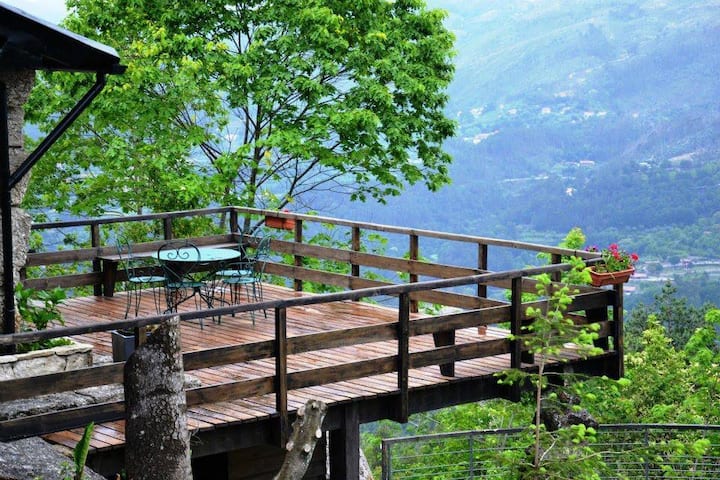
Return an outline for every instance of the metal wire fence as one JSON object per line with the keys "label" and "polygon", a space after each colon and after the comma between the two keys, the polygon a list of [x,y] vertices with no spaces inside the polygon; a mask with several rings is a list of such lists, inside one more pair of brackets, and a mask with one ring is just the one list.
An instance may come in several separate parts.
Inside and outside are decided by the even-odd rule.
{"label": "metal wire fence", "polygon": [[[575,464],[579,470],[582,463],[603,479],[720,479],[720,426],[688,425],[625,424],[600,426],[595,437],[579,443],[558,442],[544,446],[545,458],[561,462],[565,471],[572,472]],[[527,429],[501,429],[387,439],[382,442],[383,480],[419,480],[488,479],[507,480],[519,478],[532,457],[532,440]]]}

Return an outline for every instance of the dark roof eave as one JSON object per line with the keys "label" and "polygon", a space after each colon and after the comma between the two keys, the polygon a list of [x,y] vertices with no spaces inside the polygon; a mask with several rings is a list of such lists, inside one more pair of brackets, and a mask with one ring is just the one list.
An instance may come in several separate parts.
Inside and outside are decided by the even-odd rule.
{"label": "dark roof eave", "polygon": [[125,69],[119,62],[119,56],[113,48],[69,31],[33,16],[19,9],[0,2],[0,71],[28,69],[56,71],[91,72],[114,74],[124,73]]}

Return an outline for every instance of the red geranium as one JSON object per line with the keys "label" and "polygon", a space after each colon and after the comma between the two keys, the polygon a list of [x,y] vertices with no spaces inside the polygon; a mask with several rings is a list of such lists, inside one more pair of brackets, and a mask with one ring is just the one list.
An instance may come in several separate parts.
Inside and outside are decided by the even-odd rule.
{"label": "red geranium", "polygon": [[[611,243],[609,247],[600,251],[603,262],[596,264],[595,269],[598,273],[607,272],[615,272],[628,269],[633,267],[640,257],[635,253],[629,253],[619,247],[617,243]],[[599,251],[597,247],[587,247],[587,251],[595,252]]]}

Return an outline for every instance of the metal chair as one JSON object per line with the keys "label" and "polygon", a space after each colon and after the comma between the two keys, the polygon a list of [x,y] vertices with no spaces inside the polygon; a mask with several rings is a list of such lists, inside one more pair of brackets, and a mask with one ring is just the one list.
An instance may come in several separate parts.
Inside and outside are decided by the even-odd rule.
{"label": "metal chair", "polygon": [[[270,237],[263,237],[255,248],[254,252],[249,258],[243,249],[242,261],[231,264],[216,274],[223,281],[223,299],[226,286],[230,291],[230,301],[233,305],[239,303],[241,287],[246,289],[246,296],[248,301],[262,302],[263,298],[262,281],[266,260],[269,255]],[[255,318],[254,311],[250,311],[253,324],[255,324]],[[266,309],[263,309],[264,317],[267,318],[267,314]]]}
{"label": "metal chair", "polygon": [[[212,308],[212,291],[214,284],[209,287],[206,283],[208,277],[202,270],[203,265],[200,260],[201,256],[198,247],[187,241],[170,241],[160,246],[157,253],[157,258],[161,260],[164,276],[165,295],[167,308],[164,313],[177,312],[180,304],[194,297],[197,310],[203,301]],[[201,329],[205,328],[201,317],[199,321]]]}
{"label": "metal chair", "polygon": [[138,316],[140,303],[143,290],[150,288],[152,292],[156,313],[160,313],[160,289],[165,280],[164,276],[156,275],[152,272],[159,266],[156,263],[145,258],[141,259],[133,256],[131,243],[126,239],[118,239],[116,245],[120,264],[121,264],[126,276],[125,284],[126,296],[126,309],[124,318],[128,318],[131,306],[134,306],[134,312],[136,317]]}
{"label": "metal chair", "polygon": [[[221,280],[223,284],[222,293],[223,302],[224,300],[225,290],[228,289],[230,293],[230,304],[240,304],[241,289],[245,287],[247,301],[257,301],[257,289],[255,283],[255,263],[251,260],[247,260],[228,265],[228,268],[218,274],[222,273]],[[255,323],[255,315],[254,311],[250,311],[253,326]]]}

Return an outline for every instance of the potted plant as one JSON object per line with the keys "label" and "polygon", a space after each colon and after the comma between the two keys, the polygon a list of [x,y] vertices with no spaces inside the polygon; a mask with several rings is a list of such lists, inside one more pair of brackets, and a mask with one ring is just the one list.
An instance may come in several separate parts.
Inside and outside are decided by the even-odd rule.
{"label": "potted plant", "polygon": [[[135,350],[136,348],[135,333],[135,329],[131,328],[126,328],[128,329],[111,330],[112,350],[112,354],[113,362],[121,362],[126,361]],[[146,335],[148,336],[157,328],[157,324],[146,328]]]}
{"label": "potted plant", "polygon": [[630,253],[620,248],[615,242],[607,248],[600,251],[595,246],[587,248],[587,251],[594,252],[600,252],[602,261],[591,267],[589,271],[591,278],[591,282],[593,286],[613,285],[627,282],[635,271],[634,267],[639,258],[636,253]]}
{"label": "potted plant", "polygon": [[133,329],[111,330],[112,350],[112,354],[113,362],[121,362],[126,361],[135,349],[135,335]]}

